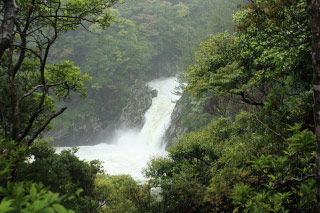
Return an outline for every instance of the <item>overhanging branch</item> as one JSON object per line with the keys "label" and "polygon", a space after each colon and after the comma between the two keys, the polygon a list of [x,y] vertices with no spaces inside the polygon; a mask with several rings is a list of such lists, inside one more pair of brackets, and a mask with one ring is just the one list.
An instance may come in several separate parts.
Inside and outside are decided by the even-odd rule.
{"label": "overhanging branch", "polygon": [[63,113],[67,108],[68,107],[64,107],[57,112],[51,115],[49,119],[37,130],[30,140],[29,139],[27,143],[29,147],[32,143],[39,135],[49,124],[52,120]]}

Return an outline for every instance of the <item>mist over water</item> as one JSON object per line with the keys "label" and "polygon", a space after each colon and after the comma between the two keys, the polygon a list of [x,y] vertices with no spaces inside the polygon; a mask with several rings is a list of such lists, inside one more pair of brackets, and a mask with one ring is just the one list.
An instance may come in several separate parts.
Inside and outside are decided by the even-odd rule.
{"label": "mist over water", "polygon": [[[83,159],[90,161],[96,159],[102,161],[106,173],[113,175],[124,174],[130,174],[135,180],[144,180],[142,171],[146,166],[151,157],[166,155],[165,145],[162,141],[166,128],[170,125],[170,116],[174,108],[175,102],[181,97],[172,93],[179,84],[173,76],[172,78],[163,78],[152,81],[147,84],[158,91],[158,96],[152,99],[152,105],[146,113],[145,116],[145,123],[142,129],[139,131],[132,129],[120,129],[116,131],[115,136],[111,141],[107,138],[100,144],[93,146],[80,146],[76,155]],[[59,151],[66,148],[58,148],[57,151]]]}

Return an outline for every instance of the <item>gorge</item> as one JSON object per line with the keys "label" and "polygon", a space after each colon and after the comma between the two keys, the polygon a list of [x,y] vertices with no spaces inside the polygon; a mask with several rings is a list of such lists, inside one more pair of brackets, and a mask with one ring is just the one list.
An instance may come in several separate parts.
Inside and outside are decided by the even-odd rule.
{"label": "gorge", "polygon": [[[114,138],[105,138],[100,144],[92,146],[80,146],[78,151],[76,154],[82,159],[89,160],[100,160],[103,164],[105,172],[112,175],[125,174],[130,174],[135,179],[142,182],[144,179],[142,171],[146,166],[151,157],[161,156],[166,154],[165,147],[167,146],[163,142],[165,131],[170,125],[170,116],[175,106],[175,102],[181,97],[173,93],[179,84],[174,76],[169,78],[162,78],[151,81],[147,85],[158,92],[157,96],[152,99],[152,104],[145,114],[145,121],[142,129],[126,128],[117,129]],[[58,152],[67,148],[57,148]]]}

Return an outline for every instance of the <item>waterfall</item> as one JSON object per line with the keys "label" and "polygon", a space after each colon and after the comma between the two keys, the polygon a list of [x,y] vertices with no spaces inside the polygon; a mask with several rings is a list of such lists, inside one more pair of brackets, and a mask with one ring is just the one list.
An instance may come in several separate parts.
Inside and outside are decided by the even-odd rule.
{"label": "waterfall", "polygon": [[158,91],[158,97],[153,98],[151,106],[145,115],[145,123],[142,129],[139,131],[132,129],[121,129],[117,130],[115,138],[111,142],[107,138],[103,143],[93,146],[80,146],[76,155],[83,159],[90,161],[96,159],[101,161],[107,174],[115,175],[122,174],[130,174],[134,179],[143,181],[145,178],[143,177],[142,170],[147,167],[147,163],[151,157],[162,156],[166,154],[165,145],[162,141],[166,129],[170,124],[170,116],[174,108],[176,102],[180,97],[172,93],[178,85],[176,78],[163,78],[152,81],[147,85]]}

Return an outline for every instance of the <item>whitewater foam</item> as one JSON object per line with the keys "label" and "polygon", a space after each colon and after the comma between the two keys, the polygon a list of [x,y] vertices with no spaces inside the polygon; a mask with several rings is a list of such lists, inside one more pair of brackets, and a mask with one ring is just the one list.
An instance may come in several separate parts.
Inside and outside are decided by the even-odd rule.
{"label": "whitewater foam", "polygon": [[[79,150],[76,154],[80,159],[91,160],[100,160],[106,173],[113,175],[126,174],[130,174],[135,179],[141,181],[146,180],[142,173],[142,170],[147,167],[147,164],[151,157],[162,156],[166,155],[165,146],[162,140],[166,129],[170,124],[170,116],[174,108],[176,102],[180,97],[174,93],[175,89],[178,85],[176,78],[163,78],[152,81],[147,85],[158,91],[158,96],[152,99],[152,105],[145,115],[146,120],[143,128],[139,131],[131,129],[118,129],[115,137],[112,142],[107,139],[103,143],[93,146],[80,146]],[[58,152],[66,148],[57,148]]]}

